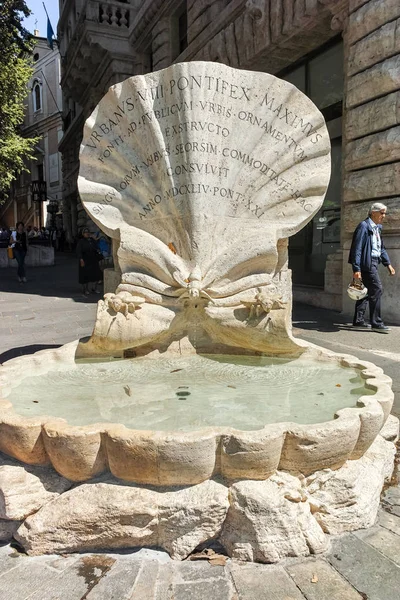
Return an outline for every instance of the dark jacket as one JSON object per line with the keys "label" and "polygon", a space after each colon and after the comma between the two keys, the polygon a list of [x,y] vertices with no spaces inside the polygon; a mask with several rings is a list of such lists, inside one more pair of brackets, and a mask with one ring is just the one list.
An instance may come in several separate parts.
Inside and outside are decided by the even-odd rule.
{"label": "dark jacket", "polygon": [[[27,253],[27,237],[26,232],[18,233],[20,232],[15,231],[15,236],[14,249],[20,251]],[[12,242],[13,240],[13,235],[11,240]]]}
{"label": "dark jacket", "polygon": [[[353,272],[368,271],[371,269],[371,259],[373,230],[369,222],[369,217],[358,225],[354,233],[350,250],[348,262],[352,264]],[[382,234],[382,226],[378,225],[381,238],[381,255],[379,261],[383,263],[384,267],[390,265],[390,260],[383,243]]]}

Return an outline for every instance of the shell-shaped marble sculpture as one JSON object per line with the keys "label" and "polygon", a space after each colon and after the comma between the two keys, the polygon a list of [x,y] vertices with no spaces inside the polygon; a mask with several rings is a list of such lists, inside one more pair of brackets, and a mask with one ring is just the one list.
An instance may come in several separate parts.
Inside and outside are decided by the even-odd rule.
{"label": "shell-shaped marble sculpture", "polygon": [[[79,192],[84,205],[93,220],[110,236],[119,241],[118,261],[123,276],[120,290],[143,295],[148,302],[165,306],[176,303],[177,298],[212,300],[213,306],[234,306],[239,299],[250,302],[270,284],[282,266],[279,255],[279,241],[299,231],[313,216],[322,204],[330,177],[330,143],[323,116],[309,99],[291,84],[266,73],[237,70],[218,63],[192,62],[173,65],[165,70],[131,78],[112,86],[86,122],[80,157]],[[275,288],[268,305],[279,307],[281,292]]]}

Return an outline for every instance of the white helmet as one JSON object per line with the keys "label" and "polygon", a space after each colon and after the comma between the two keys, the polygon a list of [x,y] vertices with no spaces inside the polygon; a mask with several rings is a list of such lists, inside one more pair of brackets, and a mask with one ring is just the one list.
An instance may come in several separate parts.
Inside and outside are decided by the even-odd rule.
{"label": "white helmet", "polygon": [[359,300],[363,299],[367,296],[368,292],[367,288],[364,285],[361,280],[353,280],[351,284],[348,285],[347,290],[348,295],[351,299],[356,301]]}

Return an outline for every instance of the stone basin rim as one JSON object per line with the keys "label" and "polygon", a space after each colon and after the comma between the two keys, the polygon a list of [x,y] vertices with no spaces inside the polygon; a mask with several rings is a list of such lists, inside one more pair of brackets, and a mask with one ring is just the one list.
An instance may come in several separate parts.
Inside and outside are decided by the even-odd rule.
{"label": "stone basin rim", "polygon": [[[103,422],[80,426],[68,424],[67,420],[46,415],[31,417],[18,416],[8,398],[0,399],[0,451],[29,464],[51,464],[63,476],[76,481],[84,481],[108,470],[120,479],[158,485],[195,484],[208,479],[217,472],[228,479],[264,479],[277,469],[310,473],[323,468],[335,468],[350,458],[360,458],[373,442],[389,415],[393,401],[390,378],[379,367],[350,355],[335,353],[309,343],[302,342],[309,357],[316,360],[329,361],[335,360],[340,366],[360,369],[365,386],[376,391],[374,395],[359,397],[356,407],[340,408],[329,421],[312,424],[285,422],[267,424],[258,430],[245,430],[224,426],[209,426],[190,431],[135,430],[122,424]],[[47,371],[49,362],[74,361],[78,340],[56,349],[43,350],[32,355],[16,358],[6,362],[0,369],[0,387],[17,376],[19,369],[29,361],[38,368],[45,360]],[[141,460],[146,465],[147,475],[139,465]]]}
{"label": "stone basin rim", "polygon": [[[0,409],[7,412],[1,416],[2,421],[8,416],[33,425],[37,425],[39,420],[41,426],[46,426],[53,429],[59,426],[70,434],[95,433],[106,433],[113,429],[123,429],[127,434],[137,436],[153,435],[162,438],[168,438],[176,436],[187,437],[215,434],[220,436],[232,434],[259,434],[273,428],[274,433],[278,428],[292,431],[324,427],[332,423],[336,423],[338,419],[351,418],[350,411],[356,415],[365,408],[369,409],[380,400],[379,396],[383,386],[391,384],[391,379],[385,375],[380,367],[366,361],[362,361],[352,356],[339,354],[327,351],[323,358],[334,358],[343,368],[358,368],[367,388],[375,390],[375,395],[359,396],[356,407],[346,407],[334,412],[332,419],[315,423],[299,423],[291,421],[281,421],[273,423],[268,423],[258,429],[244,430],[228,426],[206,426],[190,431],[146,429],[136,429],[120,423],[103,421],[82,425],[70,425],[67,419],[44,414],[30,417],[21,415],[16,411],[8,399],[2,397],[0,387]],[[67,344],[55,350],[43,350],[28,356],[15,358],[1,365],[6,368],[11,362],[13,366],[29,358],[55,353],[71,344]],[[322,348],[310,344],[310,348]],[[76,342],[72,342],[70,347],[75,347]],[[4,371],[0,370],[0,377]],[[315,360],[321,359],[319,355]]]}

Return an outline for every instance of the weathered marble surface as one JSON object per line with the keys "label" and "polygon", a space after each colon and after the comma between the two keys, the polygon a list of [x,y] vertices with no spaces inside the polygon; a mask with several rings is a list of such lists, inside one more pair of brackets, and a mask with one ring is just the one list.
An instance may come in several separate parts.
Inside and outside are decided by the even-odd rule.
{"label": "weathered marble surface", "polygon": [[[146,485],[195,485],[220,474],[228,480],[251,479],[265,480],[278,469],[308,475],[325,468],[339,468],[349,459],[360,458],[373,442],[389,415],[393,401],[390,378],[377,366],[348,355],[339,355],[303,342],[304,354],[316,360],[337,362],[341,365],[359,369],[369,388],[376,390],[376,394],[360,397],[358,408],[348,408],[338,411],[337,418],[323,423],[312,424],[283,423],[267,425],[256,431],[241,431],[228,427],[210,427],[188,432],[172,431],[147,431],[130,429],[124,426],[110,423],[95,423],[81,427],[71,426],[64,420],[49,416],[35,417],[23,417],[16,414],[7,399],[0,401],[0,451],[27,463],[40,465],[51,464],[63,476],[73,481],[85,481],[109,470],[117,478]],[[73,368],[79,342],[73,342],[55,350],[46,350],[30,356],[16,358],[0,366],[0,383],[4,390],[9,390],[21,376],[21,371],[41,373]],[[180,340],[180,344],[171,345],[168,352],[188,351]],[[157,350],[152,356],[157,361]]]}
{"label": "weathered marble surface", "polygon": [[[125,484],[115,479],[91,482],[75,487],[41,508],[22,523],[14,536],[30,555],[59,552],[70,552],[139,547],[163,547],[174,559],[183,559],[201,543],[219,538],[230,556],[246,561],[275,562],[286,557],[321,553],[328,548],[330,537],[325,534],[336,534],[370,526],[374,523],[379,505],[380,494],[384,481],[390,479],[394,465],[395,444],[379,436],[360,460],[349,460],[338,470],[323,469],[306,478],[301,475],[278,471],[265,481],[240,481],[231,485],[211,480],[193,486],[157,489]],[[398,420],[391,419],[391,435],[398,435]]]}
{"label": "weathered marble surface", "polygon": [[113,549],[132,547],[161,547],[168,551],[173,558],[183,559],[201,543],[218,535],[225,519],[228,508],[228,488],[212,480],[188,488],[156,491],[138,487],[123,485],[115,480],[110,482],[86,484],[67,492],[56,502],[44,507],[20,527],[15,537],[31,555],[44,553],[86,551],[105,548]]}
{"label": "weathered marble surface", "polygon": [[53,470],[39,467],[25,468],[11,459],[0,457],[0,519],[15,520],[22,520],[67,490],[72,486],[72,482],[60,476]]}
{"label": "weathered marble surface", "polygon": [[[316,213],[323,201],[330,173],[329,140],[323,117],[311,102],[294,87],[267,74],[233,70],[221,64],[195,63],[178,65],[113,86],[87,122],[81,152],[80,195],[88,213],[114,241],[122,281],[100,301],[94,333],[89,343],[71,343],[59,349],[9,361],[0,371],[4,399],[0,401],[0,450],[30,464],[53,465],[59,474],[75,482],[90,481],[58,496],[25,519],[15,536],[29,553],[66,552],[88,549],[160,545],[176,558],[184,558],[200,543],[222,535],[230,554],[248,560],[275,561],[285,556],[322,552],[327,543],[321,523],[311,509],[310,495],[316,511],[334,512],[336,530],[359,526],[364,499],[357,496],[359,473],[368,481],[368,452],[380,454],[374,468],[376,482],[369,496],[371,519],[383,479],[391,474],[394,446],[378,436],[394,403],[390,380],[379,368],[346,355],[338,355],[291,338],[291,279],[287,264],[287,238],[301,229]],[[15,414],[6,396],[23,370],[34,367],[37,373],[72,367],[77,357],[96,355],[120,356],[127,352],[194,352],[206,347],[218,352],[222,347],[296,357],[304,353],[316,360],[330,360],[359,369],[376,395],[362,397],[356,408],[339,410],[334,420],[314,425],[283,423],[249,433],[217,426],[190,433],[138,431],[106,422],[78,428],[50,416],[26,419]],[[308,488],[308,478],[313,477],[333,483],[323,498]],[[342,497],[354,500],[347,513],[336,511]],[[4,528],[3,536],[10,536],[23,512],[14,511],[13,527]],[[99,482],[99,475],[110,470],[115,479]],[[362,181],[353,194],[361,194]]]}
{"label": "weathered marble surface", "polygon": [[21,524],[21,521],[16,521],[10,520],[0,519],[0,542],[8,543],[16,532]]}
{"label": "weathered marble surface", "polygon": [[240,560],[263,562],[276,562],[288,556],[298,556],[321,553],[327,548],[328,540],[312,514],[300,481],[301,480],[281,471],[265,482],[243,481],[233,485],[230,490],[230,507],[221,537],[222,542],[230,555]]}
{"label": "weathered marble surface", "polygon": [[292,85],[269,74],[237,70],[218,63],[192,62],[174,65],[162,71],[134,77],[112,87],[86,122],[80,157],[79,191],[83,204],[93,220],[119,244],[118,261],[122,275],[116,298],[108,294],[100,304],[92,340],[83,350],[86,354],[107,353],[148,344],[158,344],[202,330],[215,342],[277,354],[299,351],[290,333],[291,292],[290,275],[287,269],[287,237],[299,231],[312,217],[322,204],[330,174],[330,142],[322,115],[308,98]]}
{"label": "weathered marble surface", "polygon": [[307,481],[307,495],[315,518],[325,532],[332,534],[338,534],[356,529],[371,527],[375,522],[379,505],[381,492],[385,481],[389,481],[393,470],[393,463],[396,450],[394,443],[384,440],[382,436],[378,436],[374,443],[360,460],[347,462],[345,466],[337,471],[326,470],[313,474]]}

